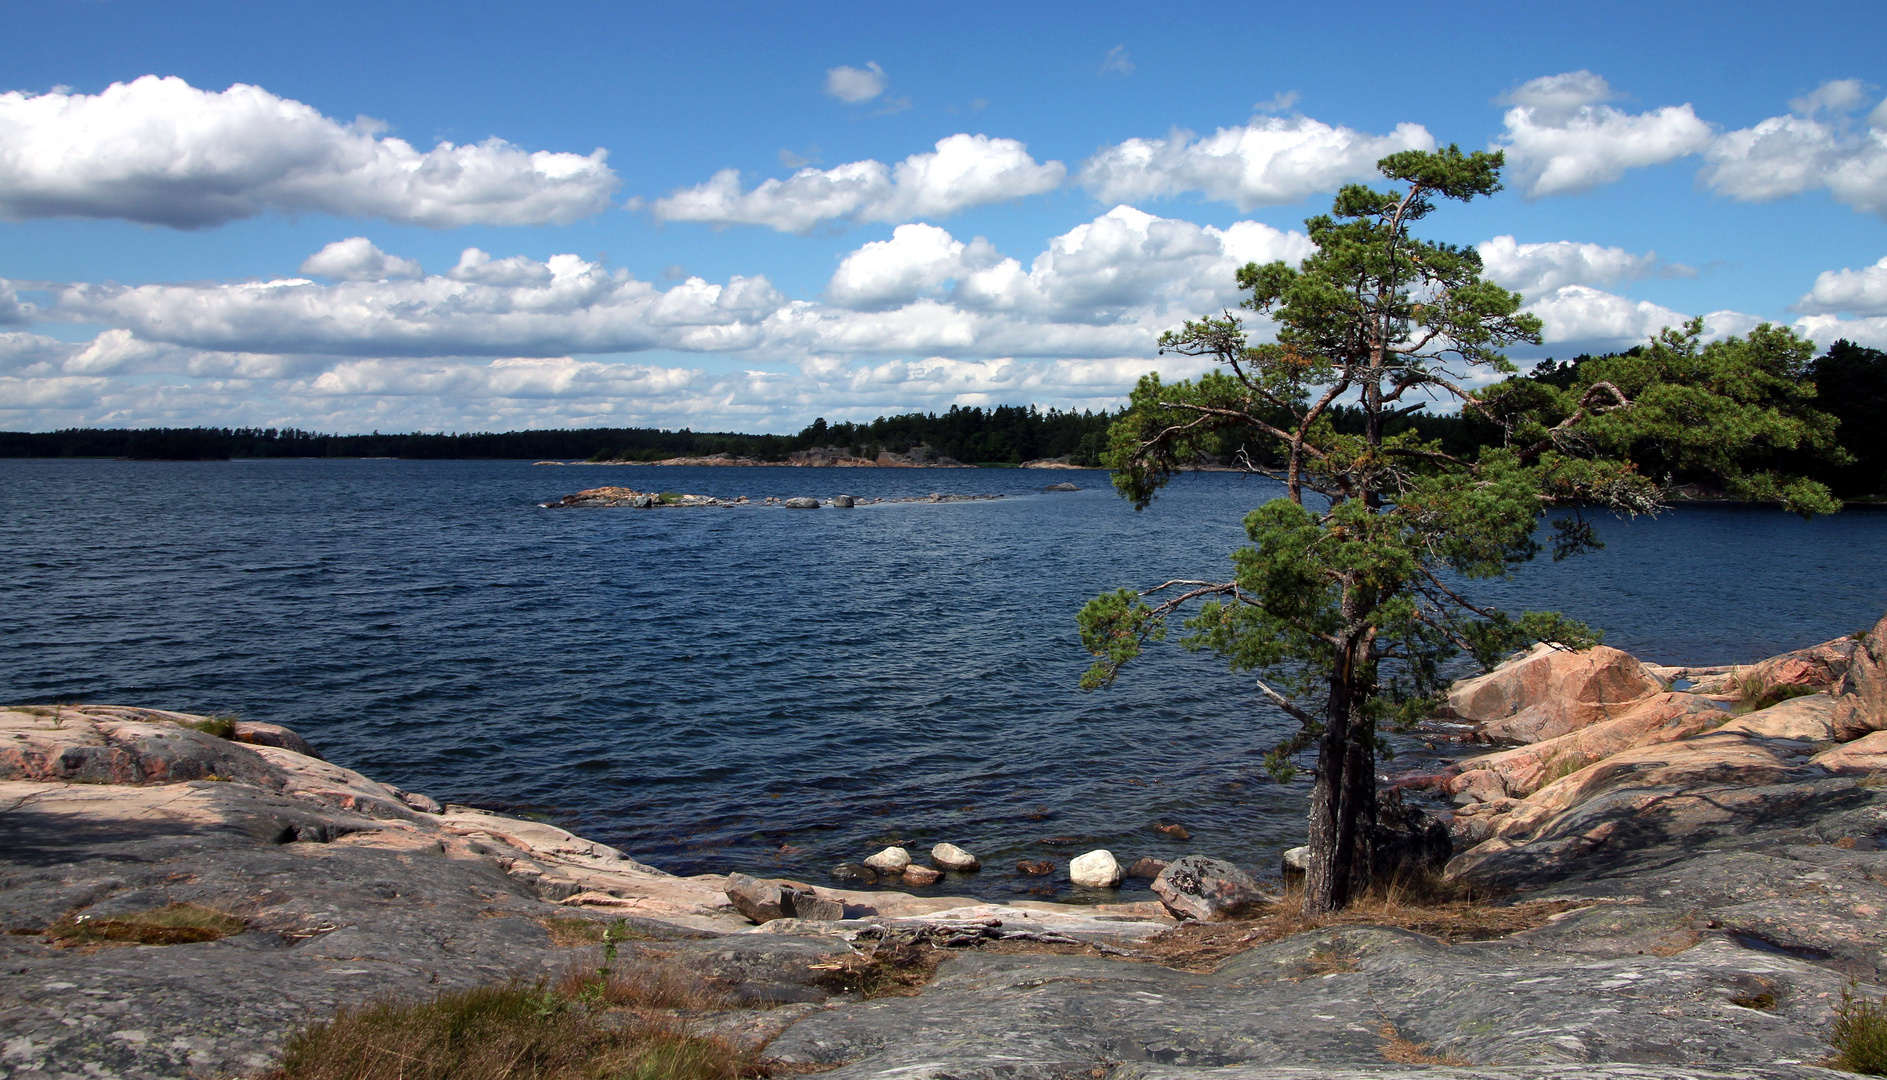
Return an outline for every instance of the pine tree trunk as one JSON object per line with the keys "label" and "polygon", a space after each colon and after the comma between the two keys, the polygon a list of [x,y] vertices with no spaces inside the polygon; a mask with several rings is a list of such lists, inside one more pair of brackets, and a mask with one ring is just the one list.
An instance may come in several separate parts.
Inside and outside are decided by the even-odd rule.
{"label": "pine tree trunk", "polygon": [[1324,734],[1320,740],[1313,785],[1308,832],[1309,860],[1302,911],[1311,917],[1339,911],[1369,884],[1370,843],[1376,818],[1374,737],[1367,724],[1358,723],[1357,708],[1360,704],[1356,676],[1360,669],[1356,661],[1362,642],[1353,641],[1343,650],[1331,676]]}

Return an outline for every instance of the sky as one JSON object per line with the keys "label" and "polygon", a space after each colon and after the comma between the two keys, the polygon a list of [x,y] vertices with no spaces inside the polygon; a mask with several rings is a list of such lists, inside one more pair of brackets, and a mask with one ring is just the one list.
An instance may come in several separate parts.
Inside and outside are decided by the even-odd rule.
{"label": "sky", "polygon": [[[959,405],[1113,409],[1146,371],[1190,377],[1198,362],[1157,354],[1160,332],[1237,305],[1236,267],[1308,254],[1302,223],[1389,152],[1450,145],[1505,151],[1504,191],[1437,211],[1418,234],[1480,249],[1488,277],[1522,294],[1545,323],[1544,344],[1513,351],[1516,362],[1626,348],[1696,314],[1717,338],[1775,321],[1816,341],[1887,345],[1887,4],[1855,3],[1055,4],[201,3],[40,0],[0,11],[0,429],[251,425],[342,432],[609,426],[759,432]],[[1270,324],[1247,312],[1255,341]]]}

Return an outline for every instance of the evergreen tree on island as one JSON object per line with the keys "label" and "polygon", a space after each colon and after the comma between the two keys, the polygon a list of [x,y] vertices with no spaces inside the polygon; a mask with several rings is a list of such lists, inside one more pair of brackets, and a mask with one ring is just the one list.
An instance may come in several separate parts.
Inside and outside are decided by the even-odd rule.
{"label": "evergreen tree on island", "polygon": [[[1240,435],[1263,450],[1240,452],[1239,465],[1283,482],[1284,493],[1245,516],[1250,545],[1234,551],[1231,581],[1170,581],[1141,593],[1127,589],[1093,598],[1078,616],[1084,646],[1097,657],[1082,686],[1103,687],[1152,640],[1164,639],[1169,618],[1195,604],[1182,645],[1215,651],[1234,670],[1256,672],[1259,691],[1300,725],[1265,761],[1275,776],[1288,780],[1299,754],[1315,746],[1304,912],[1313,916],[1341,909],[1370,885],[1381,731],[1429,716],[1442,692],[1441,665],[1465,653],[1487,668],[1514,649],[1540,640],[1575,649],[1597,643],[1600,633],[1555,612],[1504,613],[1470,599],[1472,580],[1506,577],[1541,550],[1538,525],[1558,511],[1545,538],[1556,560],[1600,545],[1584,513],[1654,514],[1677,484],[1705,482],[1741,499],[1773,500],[1805,516],[1839,509],[1825,486],[1760,465],[1769,459],[1838,458],[1833,419],[1813,409],[1812,344],[1775,325],[1704,345],[1701,318],[1631,354],[1589,360],[1551,380],[1521,377],[1501,349],[1540,341],[1541,320],[1521,311],[1523,298],[1484,279],[1476,250],[1417,239],[1409,231],[1443,199],[1466,201],[1499,191],[1503,154],[1447,150],[1391,154],[1377,168],[1402,191],[1346,185],[1329,213],[1305,222],[1316,251],[1298,266],[1248,264],[1236,273],[1246,307],[1274,320],[1276,342],[1251,346],[1237,317],[1205,318],[1161,336],[1160,352],[1211,358],[1219,366],[1197,380],[1170,384],[1145,376],[1111,430],[1106,462],[1118,491],[1142,510],[1177,473]],[[1410,431],[1387,435],[1386,422],[1436,403],[1456,405],[1500,426],[1501,439],[1460,457]],[[1338,432],[1331,419],[1340,401],[1361,408],[1361,433]]]}

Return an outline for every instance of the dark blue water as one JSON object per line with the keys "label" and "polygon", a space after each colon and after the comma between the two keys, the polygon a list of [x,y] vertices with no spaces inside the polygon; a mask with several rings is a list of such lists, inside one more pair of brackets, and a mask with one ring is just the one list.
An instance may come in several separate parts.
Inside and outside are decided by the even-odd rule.
{"label": "dark blue water", "polygon": [[[1065,858],[1102,845],[1124,858],[1201,852],[1263,865],[1301,837],[1305,782],[1280,787],[1263,778],[1257,759],[1289,723],[1211,659],[1164,646],[1111,690],[1084,695],[1073,615],[1089,596],[1112,587],[1222,574],[1243,513],[1275,491],[1266,482],[1221,473],[1184,477],[1148,513],[1136,514],[1092,471],[539,468],[520,462],[305,461],[206,463],[0,460],[0,701],[128,703],[281,722],[301,730],[334,761],[437,798],[541,814],[678,873],[739,870],[810,877],[890,843],[959,842],[992,868],[944,887],[998,898],[1058,886],[1012,873],[1018,858]],[[1700,507],[1606,529],[1607,551],[1561,564],[1542,562],[1481,594],[1514,607],[1559,608],[1608,630],[1608,641],[1658,662],[1743,662],[1870,625],[1887,607],[1887,514],[1859,510],[1812,522],[1749,507]],[[1004,494],[1003,500],[830,509],[546,510],[536,504],[600,483],[728,496]],[[1041,485],[1072,478],[1084,491],[1044,494]],[[1185,825],[1189,843],[1154,831],[1165,822]]]}

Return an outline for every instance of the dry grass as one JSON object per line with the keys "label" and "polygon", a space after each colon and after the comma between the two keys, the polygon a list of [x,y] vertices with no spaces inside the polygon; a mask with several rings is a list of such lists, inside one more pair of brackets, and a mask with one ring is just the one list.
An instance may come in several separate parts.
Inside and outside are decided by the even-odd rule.
{"label": "dry grass", "polygon": [[1428,1051],[1429,1044],[1413,1042],[1400,1034],[1394,1024],[1386,1020],[1378,1027],[1378,1034],[1385,1040],[1378,1050],[1386,1061],[1401,1064],[1461,1066],[1470,1065],[1468,1061],[1450,1053],[1435,1054]]}
{"label": "dry grass", "polygon": [[628,926],[625,920],[608,921],[581,917],[545,917],[536,920],[545,928],[555,946],[566,948],[603,944],[606,939],[618,942],[656,940],[649,935]]}
{"label": "dry grass", "polygon": [[813,980],[815,985],[830,992],[856,994],[866,998],[886,996],[915,996],[933,978],[937,967],[948,953],[919,942],[881,942],[867,953],[836,959],[814,966],[821,973]]}
{"label": "dry grass", "polygon": [[733,1006],[731,999],[709,981],[666,958],[639,957],[623,964],[613,964],[603,969],[579,969],[571,971],[557,984],[556,993],[568,999],[591,1005],[628,1010],[645,1017],[677,1013],[723,1009]]}
{"label": "dry grass", "polygon": [[676,1025],[645,1021],[615,1023],[609,1011],[581,1005],[558,993],[534,987],[513,984],[444,993],[425,1003],[381,1001],[342,1010],[332,1019],[292,1035],[270,1080],[511,1080],[522,1077],[551,1080],[731,1080],[759,1074],[751,1059],[720,1040],[692,1036]]}
{"label": "dry grass", "polygon": [[1327,916],[1305,918],[1301,911],[1301,886],[1289,887],[1280,901],[1247,920],[1213,923],[1186,923],[1151,941],[1135,946],[1140,958],[1185,970],[1211,971],[1228,958],[1255,947],[1307,932],[1343,926],[1390,926],[1425,934],[1448,943],[1497,939],[1545,924],[1552,916],[1578,905],[1568,901],[1540,901],[1496,905],[1494,896],[1435,879],[1399,881],[1373,891],[1344,910]]}
{"label": "dry grass", "polygon": [[1852,989],[1844,989],[1841,1003],[1835,1008],[1836,1020],[1830,1042],[1839,1053],[1828,1064],[1835,1068],[1868,1075],[1887,1075],[1887,1002],[1871,1001],[1854,995]]}
{"label": "dry grass", "polygon": [[60,946],[101,945],[169,945],[211,941],[243,932],[247,927],[245,920],[225,912],[188,903],[174,903],[159,909],[116,916],[69,915],[46,929],[47,936]]}

